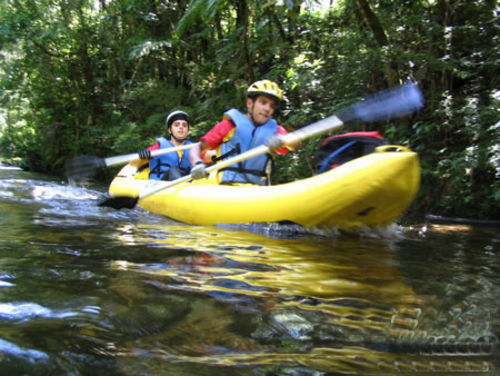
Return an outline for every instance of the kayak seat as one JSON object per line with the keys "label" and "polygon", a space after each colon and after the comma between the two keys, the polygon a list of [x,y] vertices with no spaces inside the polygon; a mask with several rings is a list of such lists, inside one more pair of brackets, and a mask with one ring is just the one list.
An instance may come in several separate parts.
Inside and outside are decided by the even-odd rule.
{"label": "kayak seat", "polygon": [[374,152],[377,147],[390,144],[376,131],[372,132],[353,132],[329,137],[322,142],[315,156],[315,173],[319,174],[339,166],[349,161]]}

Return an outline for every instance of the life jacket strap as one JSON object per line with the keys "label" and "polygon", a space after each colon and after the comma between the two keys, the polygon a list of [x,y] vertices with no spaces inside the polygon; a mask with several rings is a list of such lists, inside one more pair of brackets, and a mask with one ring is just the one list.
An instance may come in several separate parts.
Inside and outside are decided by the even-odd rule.
{"label": "life jacket strap", "polygon": [[261,177],[267,177],[267,175],[266,173],[259,170],[257,170],[245,169],[239,166],[240,167],[229,167],[219,170],[221,171],[225,170],[230,171],[234,171],[243,174],[250,174]]}
{"label": "life jacket strap", "polygon": [[235,154],[239,154],[241,149],[239,143],[237,143],[235,148],[218,157],[212,157],[212,163],[215,163],[226,158],[231,156]]}

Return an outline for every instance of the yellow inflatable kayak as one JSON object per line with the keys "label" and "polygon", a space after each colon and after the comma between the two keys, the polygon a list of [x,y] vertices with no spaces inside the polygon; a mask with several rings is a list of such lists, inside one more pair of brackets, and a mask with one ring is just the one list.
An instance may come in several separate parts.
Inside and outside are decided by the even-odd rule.
{"label": "yellow inflatable kayak", "polygon": [[[139,205],[150,212],[163,215],[180,222],[199,225],[223,224],[234,224],[289,221],[307,227],[336,227],[340,229],[350,229],[362,226],[386,226],[397,220],[412,201],[418,190],[420,182],[420,168],[417,154],[403,147],[381,146],[375,152],[353,160],[326,172],[303,180],[272,186],[241,186],[219,185],[206,179],[187,182],[164,189],[156,193],[139,200]],[[151,189],[160,182],[147,179],[147,171],[138,173],[139,165],[132,163],[123,168],[110,184],[109,192],[111,197],[122,196],[138,196],[142,191]]]}

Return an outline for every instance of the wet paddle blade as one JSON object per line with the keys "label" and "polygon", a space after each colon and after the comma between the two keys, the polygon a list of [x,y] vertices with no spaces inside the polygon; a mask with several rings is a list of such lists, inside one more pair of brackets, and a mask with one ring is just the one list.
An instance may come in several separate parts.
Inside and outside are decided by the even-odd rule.
{"label": "wet paddle blade", "polygon": [[139,197],[138,197],[116,196],[118,197],[111,197],[104,200],[99,203],[98,202],[98,206],[103,207],[109,207],[113,208],[117,210],[122,209],[133,209],[136,205],[138,201]]}
{"label": "wet paddle blade", "polygon": [[90,156],[85,155],[79,156],[67,160],[66,165],[66,175],[69,180],[78,181],[83,181],[95,175],[98,169],[106,167],[104,159],[94,156]]}
{"label": "wet paddle blade", "polygon": [[414,82],[409,82],[395,88],[386,90],[375,94],[353,105],[339,114],[339,117],[345,122],[355,121],[370,122],[382,121],[392,119],[410,114],[424,107],[424,102],[422,94]]}

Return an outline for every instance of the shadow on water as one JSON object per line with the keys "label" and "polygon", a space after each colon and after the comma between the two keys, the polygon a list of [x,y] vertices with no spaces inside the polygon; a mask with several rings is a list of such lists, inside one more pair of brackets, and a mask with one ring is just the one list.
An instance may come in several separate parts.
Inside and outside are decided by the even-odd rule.
{"label": "shadow on water", "polygon": [[116,211],[94,205],[104,195],[101,189],[74,187],[25,172],[0,172],[0,200],[2,235],[0,245],[0,367],[6,374],[231,375],[289,375],[494,374],[498,350],[500,281],[499,238],[494,230],[425,224],[344,234],[332,229],[304,229],[291,225],[187,226],[138,210]]}

